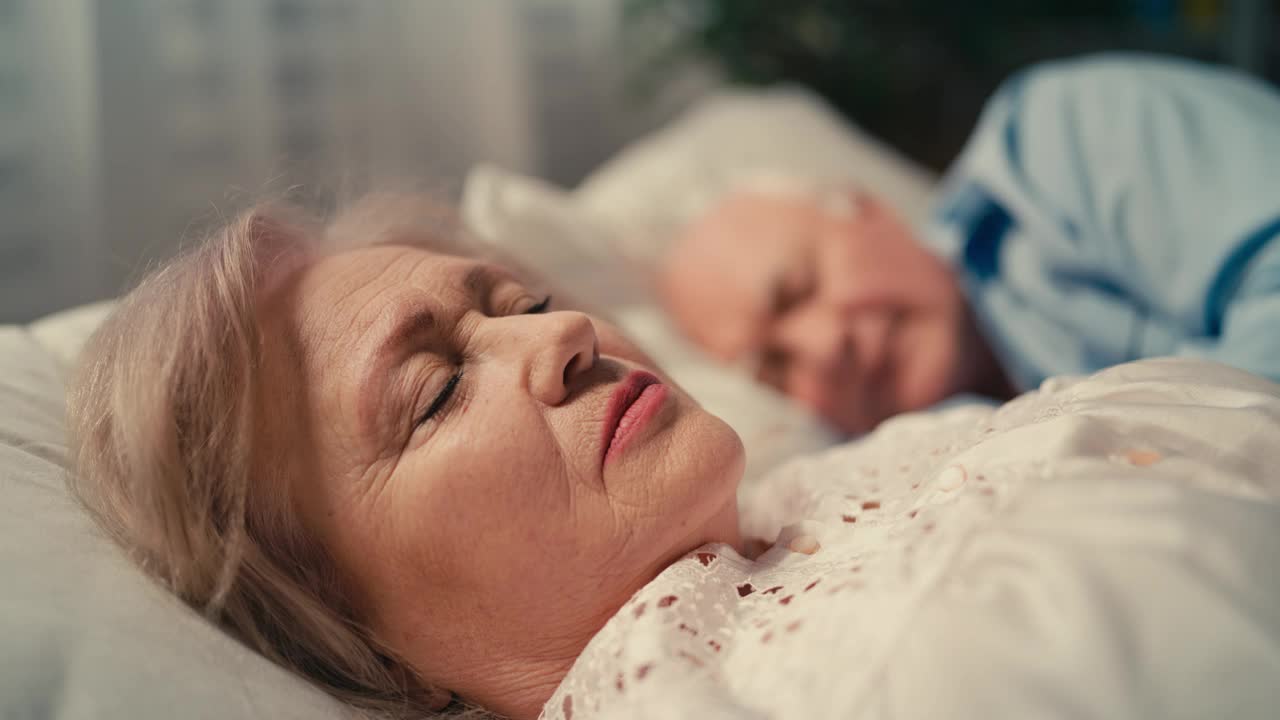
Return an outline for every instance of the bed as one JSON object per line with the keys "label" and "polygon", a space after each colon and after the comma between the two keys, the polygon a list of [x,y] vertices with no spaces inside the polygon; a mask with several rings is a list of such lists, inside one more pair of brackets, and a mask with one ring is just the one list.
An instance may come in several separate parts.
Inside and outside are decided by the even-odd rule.
{"label": "bed", "polygon": [[[151,583],[96,531],[66,493],[62,395],[77,349],[111,306],[104,303],[66,311],[28,325],[0,327],[0,574],[6,579],[0,597],[0,717],[29,718],[336,718],[348,716],[341,705],[238,645]],[[660,239],[740,174],[762,169],[848,179],[874,186],[910,216],[926,210],[935,178],[842,122],[805,91],[785,88],[766,92],[727,91],[705,101],[667,128],[634,144],[571,192],[495,168],[478,168],[467,181],[462,210],[470,229],[554,277],[574,278],[588,301],[605,306],[704,404],[727,419],[743,435],[749,454],[744,494],[761,488],[760,479],[787,459],[831,447],[839,438],[820,422],[749,379],[711,365],[667,327],[639,273],[661,252]],[[1280,565],[1248,565],[1249,592],[1235,597],[1270,599],[1258,612],[1257,645],[1273,666],[1225,667],[1221,678],[1198,678],[1199,686],[1222,688],[1203,703],[1182,706],[1187,714],[1218,710],[1253,717],[1280,705],[1280,683],[1247,685],[1248,695],[1230,694],[1267,667],[1280,667]],[[1242,482],[1262,488],[1249,506],[1251,560],[1280,554],[1280,513],[1275,502],[1276,466],[1262,462],[1280,446],[1280,438],[1249,425],[1250,437],[1276,437],[1269,447],[1253,445],[1232,450]],[[668,707],[674,716],[697,717],[697,709],[678,705],[665,688],[656,687],[642,704],[619,710],[615,717],[641,717]],[[1252,391],[1264,410],[1250,415],[1219,415],[1253,424],[1280,420],[1280,394],[1265,383]],[[1052,676],[1040,676],[1022,688],[1059,694]],[[1197,407],[1196,374],[1184,376],[1186,406]],[[949,705],[948,717],[980,717],[961,703]],[[959,653],[971,639],[952,634],[946,647]],[[863,714],[868,717],[894,716],[877,705]],[[747,716],[725,703],[721,716]],[[928,430],[931,414],[911,420]],[[1217,561],[1231,565],[1234,556],[1225,553]],[[932,618],[943,629],[948,618]]]}

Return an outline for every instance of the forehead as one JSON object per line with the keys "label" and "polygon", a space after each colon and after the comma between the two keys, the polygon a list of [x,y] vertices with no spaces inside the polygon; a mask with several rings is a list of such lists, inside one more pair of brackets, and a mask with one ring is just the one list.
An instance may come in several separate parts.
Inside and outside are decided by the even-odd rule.
{"label": "forehead", "polygon": [[824,216],[815,202],[799,197],[781,197],[753,194],[732,196],[687,229],[672,247],[669,256],[671,270],[690,271],[672,279],[689,280],[701,285],[715,276],[715,283],[701,289],[716,296],[733,296],[734,305],[740,305],[744,293],[755,303],[765,302],[768,282],[787,269],[790,263],[814,249]]}
{"label": "forehead", "polygon": [[731,195],[713,208],[707,217],[712,225],[728,226],[737,229],[749,226],[760,235],[780,232],[784,233],[811,226],[822,221],[825,214],[819,197],[800,194],[769,194],[757,192],[744,192]]}
{"label": "forehead", "polygon": [[471,264],[468,260],[413,247],[389,245],[350,250],[325,256],[319,259],[301,273],[298,283],[298,295],[303,301],[330,302],[368,293],[376,293],[409,283],[415,286],[434,285],[423,289],[442,289],[447,286],[450,271]]}
{"label": "forehead", "polygon": [[480,265],[477,261],[407,246],[379,246],[346,251],[321,258],[300,273],[296,282],[294,297],[297,327],[303,344],[313,350],[318,346],[344,352],[354,349],[370,331],[415,307],[421,307],[427,298],[437,305],[463,301],[464,285],[469,272]]}
{"label": "forehead", "polygon": [[742,193],[729,197],[688,228],[671,249],[664,270],[664,285],[678,320],[683,321],[684,329],[702,346],[723,359],[732,359],[749,347],[764,315],[769,312],[776,283],[797,263],[813,253],[824,215],[816,200],[801,196]]}

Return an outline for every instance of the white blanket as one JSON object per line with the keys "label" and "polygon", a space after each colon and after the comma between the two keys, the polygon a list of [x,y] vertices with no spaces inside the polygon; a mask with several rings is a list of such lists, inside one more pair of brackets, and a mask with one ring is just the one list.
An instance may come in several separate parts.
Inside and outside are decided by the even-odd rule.
{"label": "white blanket", "polygon": [[1162,359],[1127,365],[1081,380],[1057,380],[999,409],[974,406],[894,419],[866,439],[785,466],[769,476],[743,508],[746,529],[779,541],[754,563],[722,545],[706,546],[670,567],[632,599],[592,641],[545,708],[546,718],[856,718],[1219,718],[1276,717],[1280,688],[1280,387],[1222,366]]}

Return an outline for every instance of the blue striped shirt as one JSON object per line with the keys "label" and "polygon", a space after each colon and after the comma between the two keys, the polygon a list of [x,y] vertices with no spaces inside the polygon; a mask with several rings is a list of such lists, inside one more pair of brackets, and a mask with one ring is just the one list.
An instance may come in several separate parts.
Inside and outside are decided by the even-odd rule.
{"label": "blue striped shirt", "polygon": [[1088,373],[1124,361],[1163,355],[1192,356],[1220,361],[1280,381],[1280,95],[1263,83],[1214,66],[1135,55],[1105,55],[1035,66],[1009,79],[988,103],[964,151],[944,179],[936,210],[920,229],[923,240],[957,267],[975,315],[1012,382],[1028,390],[1050,375]]}

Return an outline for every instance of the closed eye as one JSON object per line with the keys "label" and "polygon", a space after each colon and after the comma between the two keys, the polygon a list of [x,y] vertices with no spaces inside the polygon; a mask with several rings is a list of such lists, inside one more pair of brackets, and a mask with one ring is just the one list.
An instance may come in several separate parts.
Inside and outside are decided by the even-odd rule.
{"label": "closed eye", "polygon": [[455,392],[462,377],[463,372],[459,371],[449,379],[444,387],[432,402],[428,408],[419,418],[414,426],[419,426],[430,420],[443,410],[448,402]]}
{"label": "closed eye", "polygon": [[[415,426],[420,426],[438,415],[443,411],[454,394],[462,378],[463,373],[459,369],[447,382],[440,392],[433,400],[428,408],[416,421]],[[541,301],[527,309],[523,314],[543,314],[550,308],[552,297],[549,295]]]}
{"label": "closed eye", "polygon": [[815,285],[816,279],[812,268],[806,263],[801,263],[787,272],[779,275],[771,285],[770,304],[773,315],[783,315],[791,310],[809,298],[816,290]]}
{"label": "closed eye", "polygon": [[786,352],[776,347],[768,346],[762,351],[759,361],[759,366],[756,371],[757,379],[780,390],[785,390],[785,373],[788,360]]}
{"label": "closed eye", "polygon": [[546,312],[549,308],[551,303],[552,298],[549,294],[545,299],[526,310],[524,314],[541,314]]}

